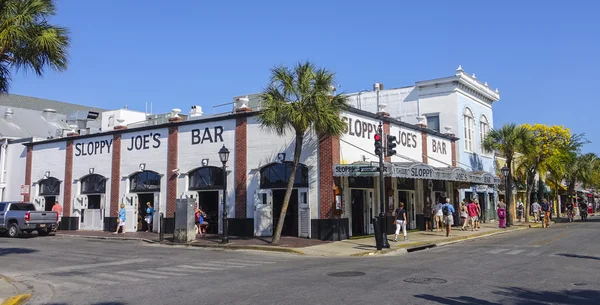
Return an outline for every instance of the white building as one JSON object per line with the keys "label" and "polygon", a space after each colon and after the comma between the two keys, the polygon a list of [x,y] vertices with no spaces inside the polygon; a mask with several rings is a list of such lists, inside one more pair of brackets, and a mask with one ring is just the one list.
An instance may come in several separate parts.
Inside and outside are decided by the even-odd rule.
{"label": "white building", "polygon": [[[168,118],[164,116],[126,125],[121,119],[111,131],[82,135],[72,131],[65,137],[8,145],[17,148],[25,146],[24,154],[8,154],[10,164],[18,164],[14,170],[23,170],[23,181],[11,181],[12,184],[29,186],[29,193],[5,199],[33,201],[40,210],[49,210],[55,202],[63,203],[64,215],[61,225],[63,230],[115,230],[119,204],[125,204],[127,212],[127,231],[148,230],[138,216],[144,216],[146,204],[150,203],[156,211],[152,230],[159,230],[158,215],[164,214],[166,232],[173,230],[176,199],[193,197],[208,215],[209,233],[220,233],[222,228],[222,199],[226,202],[230,234],[245,236],[270,236],[278,219],[291,167],[295,140],[292,132],[282,137],[260,127],[256,110],[239,106],[233,113],[205,117],[194,105],[189,116],[181,116],[176,108]],[[380,212],[378,188],[383,182],[385,189],[385,210],[391,223],[391,213],[399,202],[406,202],[409,214],[409,228],[422,227],[423,221],[421,213],[424,203],[449,194],[460,186],[471,183],[491,185],[498,182],[489,174],[468,172],[456,167],[455,137],[360,110],[352,109],[341,114],[348,128],[340,138],[319,137],[312,132],[306,133],[292,197],[286,217],[283,235],[331,240],[372,233],[371,218]],[[380,122],[387,133],[397,134],[399,155],[387,159],[385,181],[380,181],[368,162],[376,160],[373,152],[374,136]],[[228,147],[230,154],[226,171],[222,169],[217,152],[223,147]]]}
{"label": "white building", "polygon": [[[391,117],[407,123],[421,125],[435,131],[454,134],[462,140],[458,142],[456,164],[469,172],[483,172],[496,173],[494,155],[483,150],[481,144],[484,137],[493,127],[493,103],[497,102],[500,97],[498,89],[492,89],[488,83],[480,81],[474,74],[469,75],[459,66],[454,75],[447,77],[416,82],[413,86],[399,88],[357,92],[349,94],[351,106],[374,113],[381,111],[389,113]],[[452,197],[458,201],[464,198],[474,198],[476,194],[485,212],[484,220],[495,219],[495,205],[497,198],[497,191],[487,186],[482,185],[471,188],[461,189]],[[430,164],[441,166],[447,165],[430,155]]]}

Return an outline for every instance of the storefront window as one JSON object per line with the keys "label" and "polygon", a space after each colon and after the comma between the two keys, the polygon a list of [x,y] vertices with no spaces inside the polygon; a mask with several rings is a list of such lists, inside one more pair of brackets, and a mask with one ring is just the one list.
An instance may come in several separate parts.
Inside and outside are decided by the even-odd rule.
{"label": "storefront window", "polygon": [[81,182],[82,186],[81,190],[81,194],[101,194],[105,193],[106,189],[106,177],[96,174],[92,174],[82,178]]}
{"label": "storefront window", "polygon": [[350,188],[374,188],[374,181],[373,177],[349,177],[348,179],[348,183]]}
{"label": "storefront window", "polygon": [[155,172],[151,171],[143,171],[145,172],[138,173],[134,175],[130,178],[130,192],[151,192],[160,191],[160,182],[161,178],[159,174]]}
{"label": "storefront window", "polygon": [[414,190],[415,188],[415,179],[405,178],[397,178],[397,189],[402,190]]}
{"label": "storefront window", "polygon": [[[293,163],[288,161],[280,163],[273,163],[262,168],[260,172],[261,176],[260,184],[261,188],[286,188],[288,180],[291,174]],[[298,165],[294,182],[294,187],[308,187],[308,168],[302,164],[298,164]]]}
{"label": "storefront window", "polygon": [[223,172],[223,168],[213,167],[202,167],[192,171],[189,175],[189,190],[214,189],[222,189],[224,180]]}
{"label": "storefront window", "polygon": [[41,196],[55,196],[59,195],[60,191],[60,181],[54,177],[50,177],[40,181],[39,186],[40,191],[39,194]]}

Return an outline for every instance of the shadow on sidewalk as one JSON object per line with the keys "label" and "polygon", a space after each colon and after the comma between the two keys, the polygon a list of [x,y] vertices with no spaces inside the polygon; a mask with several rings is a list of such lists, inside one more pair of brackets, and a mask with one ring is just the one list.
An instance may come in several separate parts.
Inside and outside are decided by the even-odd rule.
{"label": "shadow on sidewalk", "polygon": [[[504,304],[531,305],[546,304],[550,303],[557,304],[573,305],[578,304],[597,304],[600,299],[600,291],[592,290],[573,290],[551,291],[545,291],[533,290],[515,287],[501,288],[491,293],[504,298],[501,302],[492,302],[469,296],[444,297],[428,294],[415,295],[415,297],[426,300],[433,304],[464,305],[499,305]],[[586,283],[577,283],[573,285],[583,285]]]}

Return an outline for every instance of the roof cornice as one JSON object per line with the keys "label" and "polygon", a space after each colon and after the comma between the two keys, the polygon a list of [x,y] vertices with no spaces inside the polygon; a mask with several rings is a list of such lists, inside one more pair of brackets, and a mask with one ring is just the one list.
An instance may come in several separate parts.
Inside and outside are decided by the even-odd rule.
{"label": "roof cornice", "polygon": [[477,94],[482,96],[491,103],[498,101],[500,99],[500,95],[498,89],[492,90],[487,83],[488,82],[482,83],[476,78],[475,73],[471,76],[465,73],[461,66],[456,70],[456,75],[448,77],[416,82],[416,86],[420,88],[450,83],[455,83],[461,91],[471,95]]}

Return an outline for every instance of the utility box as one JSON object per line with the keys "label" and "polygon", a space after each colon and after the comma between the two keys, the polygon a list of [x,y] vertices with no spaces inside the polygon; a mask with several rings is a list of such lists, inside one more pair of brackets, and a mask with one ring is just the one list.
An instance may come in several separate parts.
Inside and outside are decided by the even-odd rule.
{"label": "utility box", "polygon": [[185,199],[176,199],[176,211],[174,237],[174,242],[181,243],[189,243],[195,240],[196,235],[194,214],[196,205],[194,198],[189,198]]}

